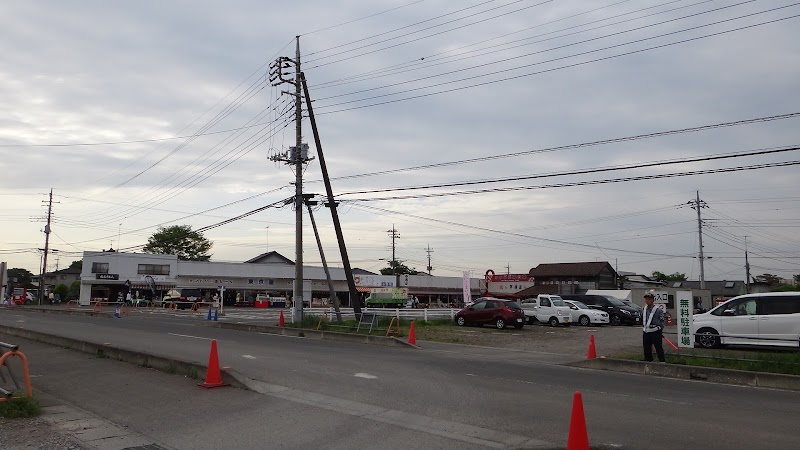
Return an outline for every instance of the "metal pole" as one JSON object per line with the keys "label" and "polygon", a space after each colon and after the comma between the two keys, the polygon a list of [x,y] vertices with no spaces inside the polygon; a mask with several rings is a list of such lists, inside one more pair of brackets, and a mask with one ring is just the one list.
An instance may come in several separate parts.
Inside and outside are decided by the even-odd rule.
{"label": "metal pole", "polygon": [[700,289],[705,289],[704,266],[703,242],[702,235],[701,205],[699,195],[699,189],[696,193],[696,199],[697,215],[698,225],[699,247],[700,273]]}
{"label": "metal pole", "polygon": [[745,266],[746,272],[746,293],[750,293],[750,267],[748,257],[747,236],[744,236],[745,246],[745,262],[746,262]]}
{"label": "metal pole", "polygon": [[303,310],[303,263],[302,218],[303,208],[302,185],[303,160],[302,156],[302,114],[301,91],[301,74],[299,36],[296,36],[295,83],[295,117],[296,127],[295,168],[296,176],[295,185],[296,189],[295,200],[296,226],[296,252],[295,283],[293,291],[294,312],[293,317],[298,322],[302,320]]}

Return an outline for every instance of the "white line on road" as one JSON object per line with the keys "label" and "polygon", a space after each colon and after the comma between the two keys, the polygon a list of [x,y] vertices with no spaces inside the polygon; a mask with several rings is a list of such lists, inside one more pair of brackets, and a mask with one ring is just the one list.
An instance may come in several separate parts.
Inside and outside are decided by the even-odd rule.
{"label": "white line on road", "polygon": [[376,379],[379,377],[366,373],[357,373],[353,375],[356,377],[368,379]]}
{"label": "white line on road", "polygon": [[190,338],[208,340],[213,340],[213,338],[209,338],[196,336],[179,334],[173,333],[167,333],[170,335],[181,337],[185,337]]}
{"label": "white line on road", "polygon": [[242,355],[243,358],[250,359],[256,359],[256,357],[255,356],[244,354],[246,355]]}
{"label": "white line on road", "polygon": [[304,337],[305,336],[300,336],[282,335],[274,333],[268,333],[260,332],[257,334],[266,335],[279,337],[298,338],[303,339]]}

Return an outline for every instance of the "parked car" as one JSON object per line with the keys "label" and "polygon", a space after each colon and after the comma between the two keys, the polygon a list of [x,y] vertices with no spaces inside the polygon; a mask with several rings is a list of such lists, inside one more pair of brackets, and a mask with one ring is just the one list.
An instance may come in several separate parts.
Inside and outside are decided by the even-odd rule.
{"label": "parked car", "polygon": [[[628,306],[639,311],[640,315],[642,313],[643,309],[643,307],[637,304],[630,300],[620,299],[619,300],[627,306]],[[613,298],[615,297],[604,296],[607,298]]]}
{"label": "parked car", "polygon": [[641,324],[642,316],[641,312],[624,304],[621,300],[612,297],[610,298],[600,295],[561,295],[565,299],[579,301],[592,308],[609,313],[610,325],[617,325],[626,324],[630,325]]}
{"label": "parked car", "polygon": [[609,317],[608,313],[591,308],[581,302],[570,300],[564,300],[564,302],[570,309],[572,323],[578,323],[584,326],[609,324]]}
{"label": "parked car", "polygon": [[747,294],[733,298],[702,314],[694,315],[691,329],[694,334],[696,345],[707,348],[716,348],[727,344],[800,347],[800,292],[777,292],[775,293]]}
{"label": "parked car", "polygon": [[571,311],[566,305],[561,297],[557,295],[539,294],[537,297],[527,298],[523,300],[521,305],[529,324],[532,324],[536,322],[547,323],[554,327],[560,325],[569,326],[571,322]]}
{"label": "parked car", "polygon": [[455,316],[455,322],[460,326],[471,324],[481,325],[489,323],[493,324],[498,329],[502,329],[508,326],[513,326],[520,330],[524,325],[525,316],[520,306],[515,301],[492,298],[481,298],[479,301],[458,311]]}

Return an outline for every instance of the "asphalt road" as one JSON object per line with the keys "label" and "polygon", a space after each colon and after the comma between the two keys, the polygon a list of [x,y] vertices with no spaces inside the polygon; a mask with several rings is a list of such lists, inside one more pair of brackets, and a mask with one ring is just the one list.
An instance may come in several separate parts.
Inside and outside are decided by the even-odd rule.
{"label": "asphalt road", "polygon": [[[690,448],[789,448],[800,436],[797,430],[799,392],[794,392],[676,380],[572,368],[557,364],[570,358],[549,354],[420,342],[422,350],[284,337],[211,328],[200,320],[166,316],[132,316],[121,319],[51,315],[17,310],[0,314],[0,323],[203,363],[208,361],[209,339],[218,339],[221,366],[229,366],[260,382],[264,395],[340,415],[344,423],[356,423],[368,430],[374,428],[376,441],[382,438],[379,430],[387,424],[430,436],[436,448],[508,447],[563,447],[567,436],[574,391],[582,392],[591,444],[619,445],[625,448],[685,449]],[[308,433],[307,421],[297,421],[297,433]]]}

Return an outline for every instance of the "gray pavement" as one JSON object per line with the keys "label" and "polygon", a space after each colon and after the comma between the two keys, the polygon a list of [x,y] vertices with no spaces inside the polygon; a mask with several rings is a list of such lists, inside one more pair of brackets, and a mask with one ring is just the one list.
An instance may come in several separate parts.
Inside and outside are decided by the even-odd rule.
{"label": "gray pavement", "polygon": [[[423,345],[421,350],[291,338],[220,329],[177,317],[131,317],[117,320],[100,317],[59,316],[19,311],[0,314],[0,325],[29,329],[203,363],[207,362],[209,339],[218,339],[222,365],[232,367],[245,376],[254,392],[226,389],[215,391],[248,397],[240,401],[249,415],[237,414],[237,408],[226,409],[226,394],[218,398],[223,430],[233,429],[242,449],[254,444],[246,439],[260,428],[240,427],[250,417],[258,417],[260,425],[277,416],[285,435],[302,434],[304,438],[326,439],[327,433],[370,442],[348,448],[464,448],[524,448],[563,447],[567,435],[573,392],[582,391],[591,443],[638,448],[654,427],[665,430],[657,448],[784,448],[799,437],[794,425],[800,417],[796,407],[800,393],[647,377],[559,366],[560,355],[445,345]],[[203,427],[215,414],[191,402],[192,395],[208,398],[185,379],[192,393],[186,401],[163,393],[144,403],[150,394],[137,395],[132,388],[126,398],[136,400],[126,415],[112,419],[157,442],[176,448],[198,443],[185,427],[181,414],[200,414],[192,429],[209,438],[202,443],[218,445]],[[102,402],[86,409],[106,418],[117,410]],[[126,373],[153,372],[124,365]],[[150,415],[157,415],[165,424],[161,429]],[[345,444],[336,440],[327,448]],[[91,397],[92,388],[87,388],[85,397]],[[261,416],[262,407],[271,412]],[[158,374],[180,380],[179,376]]]}

